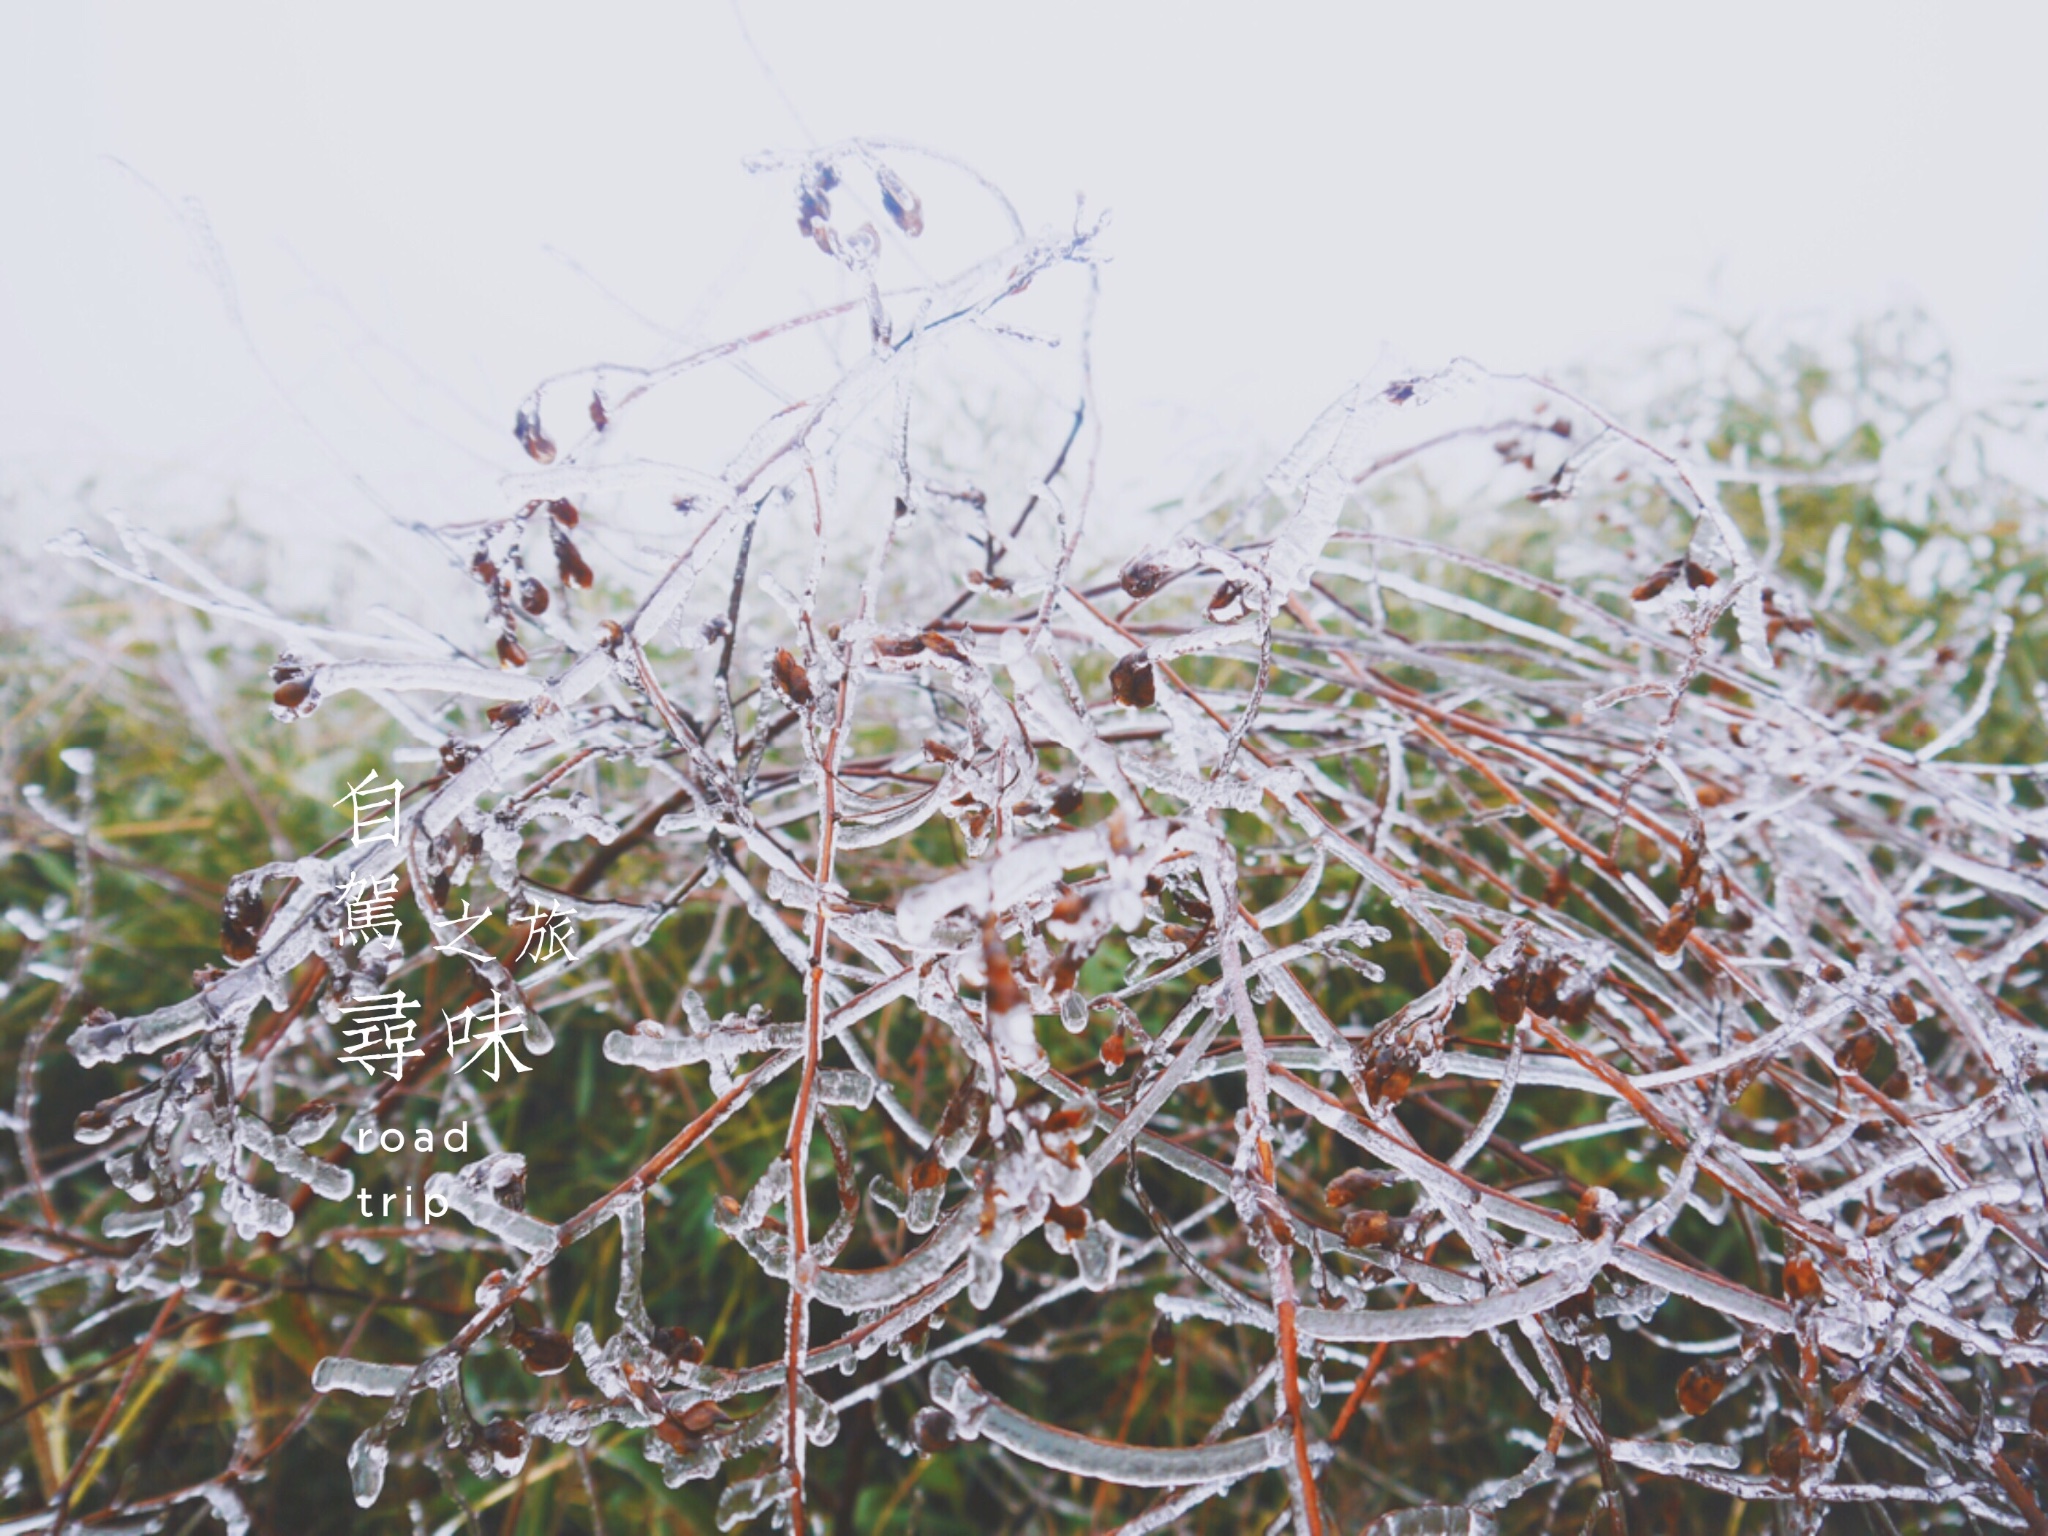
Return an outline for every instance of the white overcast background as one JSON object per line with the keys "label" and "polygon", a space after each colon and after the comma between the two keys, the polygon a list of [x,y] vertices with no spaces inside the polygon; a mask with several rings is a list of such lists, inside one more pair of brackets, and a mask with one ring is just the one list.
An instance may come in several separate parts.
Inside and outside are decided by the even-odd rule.
{"label": "white overcast background", "polygon": [[23,536],[106,510],[164,531],[194,527],[231,505],[256,525],[295,532],[310,550],[377,525],[375,499],[427,520],[499,512],[499,477],[522,466],[509,429],[517,400],[538,377],[600,357],[648,361],[792,311],[833,277],[795,235],[787,178],[748,176],[747,156],[860,134],[915,140],[971,161],[1012,195],[1029,226],[1070,222],[1077,193],[1112,213],[1096,355],[1110,478],[1191,431],[1250,453],[1283,446],[1346,381],[1390,360],[1425,367],[1465,353],[1502,368],[1559,368],[1628,358],[1702,311],[1731,320],[1817,313],[1842,326],[1899,302],[1922,305],[1946,332],[1965,376],[1989,386],[2048,374],[2048,6],[2028,5],[1139,5],[949,4],[130,6],[7,4],[0,62],[0,514]]}

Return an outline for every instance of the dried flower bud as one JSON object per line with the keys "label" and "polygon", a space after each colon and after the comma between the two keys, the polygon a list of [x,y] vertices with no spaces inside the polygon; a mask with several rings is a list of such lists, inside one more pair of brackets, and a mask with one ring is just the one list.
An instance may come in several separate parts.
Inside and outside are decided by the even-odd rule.
{"label": "dried flower bud", "polygon": [[773,665],[773,675],[776,686],[793,704],[801,709],[813,704],[814,697],[807,671],[788,648],[782,648],[777,652]]}
{"label": "dried flower bud", "polygon": [[1835,1064],[1844,1071],[1864,1075],[1878,1053],[1879,1043],[1875,1034],[1868,1030],[1859,1030],[1842,1043],[1835,1053]]}
{"label": "dried flower bud", "polygon": [[1687,563],[1683,558],[1670,561],[1660,566],[1631,591],[1631,597],[1634,602],[1643,603],[1651,601],[1663,593],[1683,572]]}
{"label": "dried flower bud", "polygon": [[1176,1333],[1173,1319],[1162,1311],[1157,1317],[1151,1335],[1150,1346],[1154,1361],[1163,1366],[1173,1363],[1176,1345]]}
{"label": "dried flower bud", "polygon": [[532,459],[541,464],[548,464],[554,461],[557,451],[555,445],[544,433],[537,414],[531,416],[522,409],[515,419],[515,436]]}
{"label": "dried flower bud", "polygon": [[527,1432],[518,1420],[504,1417],[492,1419],[479,1430],[479,1438],[483,1446],[492,1456],[515,1461],[524,1454],[527,1446]]}
{"label": "dried flower bud", "polygon": [[1825,1293],[1816,1267],[1811,1258],[1800,1255],[1787,1260],[1784,1266],[1782,1281],[1785,1297],[1796,1305],[1819,1301]]}
{"label": "dried flower bud", "polygon": [[524,648],[510,632],[500,635],[496,643],[496,651],[502,666],[509,668],[522,668],[527,664],[528,656]]}
{"label": "dried flower bud", "polygon": [[912,1419],[911,1429],[913,1438],[923,1456],[936,1455],[951,1446],[956,1438],[956,1429],[951,1415],[941,1408],[928,1406],[919,1410]]}
{"label": "dried flower bud", "polygon": [[1346,1171],[1330,1181],[1325,1188],[1325,1201],[1332,1208],[1341,1208],[1361,1202],[1369,1192],[1385,1186],[1388,1181],[1385,1174],[1376,1170],[1356,1168]]}
{"label": "dried flower bud", "polygon": [[1766,1457],[1767,1466],[1775,1478],[1787,1484],[1796,1481],[1802,1464],[1809,1454],[1809,1440],[1804,1430],[1795,1427],[1791,1432],[1770,1447]]}
{"label": "dried flower bud", "polygon": [[1576,1228],[1583,1237],[1590,1241],[1599,1239],[1606,1229],[1608,1217],[1603,1208],[1602,1191],[1596,1187],[1585,1189],[1578,1201],[1573,1220]]}
{"label": "dried flower bud", "polygon": [[593,585],[594,575],[574,543],[557,525],[551,530],[560,578],[564,585],[587,589]]}
{"label": "dried flower bud", "polygon": [[1399,1219],[1385,1212],[1373,1210],[1361,1210],[1346,1218],[1343,1227],[1343,1237],[1346,1245],[1353,1248],[1374,1247],[1391,1247],[1398,1244],[1403,1225]]}
{"label": "dried flower bud", "polygon": [[1524,1015],[1529,978],[1526,963],[1518,961],[1511,969],[1494,982],[1490,994],[1494,1011],[1503,1025],[1511,1027],[1518,1023]]}
{"label": "dried flower bud", "polygon": [[251,959],[257,951],[258,935],[267,917],[267,908],[254,884],[231,883],[222,903],[221,918],[222,952],[229,960],[239,962]]}
{"label": "dried flower bud", "polygon": [[878,165],[876,172],[885,211],[897,226],[914,238],[922,233],[924,225],[919,199],[890,168]]}
{"label": "dried flower bud", "polygon": [[548,609],[550,598],[546,586],[536,578],[529,576],[522,578],[519,584],[518,593],[520,606],[530,615],[539,616]]}
{"label": "dried flower bud", "polygon": [[658,1326],[649,1333],[649,1344],[672,1364],[695,1364],[701,1362],[705,1354],[705,1345],[685,1328],[673,1326]]}
{"label": "dried flower bud", "polygon": [[1100,1049],[1100,1058],[1106,1069],[1113,1073],[1121,1069],[1127,1058],[1127,1045],[1120,1030],[1112,1030],[1104,1039]]}
{"label": "dried flower bud", "polygon": [[1681,1374],[1677,1386],[1677,1399],[1682,1411],[1689,1416],[1698,1417],[1709,1411],[1725,1391],[1726,1381],[1721,1368],[1713,1363],[1690,1366]]}
{"label": "dried flower bud", "polygon": [[1153,665],[1144,651],[1135,651],[1126,655],[1117,662],[1111,673],[1112,693],[1117,702],[1128,707],[1139,708],[1150,707],[1155,701],[1155,682]]}
{"label": "dried flower bud", "polygon": [[562,1333],[543,1324],[530,1328],[514,1328],[508,1337],[512,1347],[519,1352],[527,1369],[537,1376],[551,1376],[564,1371],[574,1358],[574,1349],[569,1339]]}
{"label": "dried flower bud", "polygon": [[1672,907],[1666,919],[1653,933],[1653,944],[1658,954],[1666,957],[1678,954],[1684,947],[1694,928],[1697,916],[1698,900],[1696,889],[1686,890]]}

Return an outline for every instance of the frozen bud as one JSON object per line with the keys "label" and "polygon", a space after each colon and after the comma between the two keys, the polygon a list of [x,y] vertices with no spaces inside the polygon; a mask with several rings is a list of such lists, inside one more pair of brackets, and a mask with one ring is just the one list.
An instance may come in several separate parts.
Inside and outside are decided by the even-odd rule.
{"label": "frozen bud", "polygon": [[510,632],[500,635],[496,643],[496,651],[502,666],[508,668],[523,668],[527,665],[528,655],[524,648]]}
{"label": "frozen bud", "polygon": [[1863,1076],[1876,1057],[1879,1046],[1878,1038],[1869,1030],[1860,1030],[1843,1042],[1835,1054],[1836,1065],[1844,1071]]}
{"label": "frozen bud", "polygon": [[1820,1300],[1824,1293],[1822,1283],[1812,1258],[1801,1255],[1786,1260],[1783,1273],[1783,1290],[1787,1299],[1798,1306]]}
{"label": "frozen bud", "polygon": [[662,1326],[654,1329],[649,1336],[649,1344],[672,1364],[698,1364],[705,1356],[705,1345],[685,1328],[670,1326]]}
{"label": "frozen bud", "polygon": [[520,1354],[527,1369],[537,1376],[551,1376],[563,1372],[574,1358],[574,1349],[568,1337],[556,1330],[542,1324],[529,1329],[514,1327],[509,1336],[509,1342]]}
{"label": "frozen bud", "polygon": [[1681,1374],[1677,1386],[1677,1400],[1683,1412],[1689,1416],[1695,1417],[1705,1414],[1718,1400],[1725,1388],[1726,1382],[1723,1368],[1717,1364],[1709,1363],[1689,1367]]}
{"label": "frozen bud", "polygon": [[556,447],[543,431],[537,413],[530,415],[522,409],[517,414],[515,421],[515,436],[529,456],[539,463],[544,464],[552,463],[556,456]]}
{"label": "frozen bud", "polygon": [[1112,670],[1110,681],[1113,695],[1117,702],[1128,707],[1143,708],[1153,705],[1156,696],[1153,664],[1143,651],[1135,651],[1121,658]]}
{"label": "frozen bud", "polygon": [[935,1407],[925,1407],[917,1412],[912,1421],[912,1435],[922,1455],[932,1457],[955,1443],[956,1429],[952,1417],[946,1410]]}
{"label": "frozen bud", "polygon": [[1387,1181],[1385,1175],[1375,1170],[1363,1169],[1350,1169],[1328,1182],[1325,1191],[1326,1203],[1334,1209],[1361,1203],[1368,1192],[1384,1186]]}
{"label": "frozen bud", "polygon": [[1610,1192],[1598,1187],[1590,1187],[1583,1192],[1577,1204],[1573,1223],[1581,1235],[1589,1240],[1596,1240],[1604,1234],[1611,1219],[1614,1198]]}
{"label": "frozen bud", "polygon": [[85,1145],[100,1145],[112,1137],[112,1117],[104,1109],[94,1108],[79,1113],[74,1123],[74,1139]]}
{"label": "frozen bud", "polygon": [[1399,1219],[1385,1212],[1364,1210],[1354,1213],[1345,1220],[1343,1234],[1346,1245],[1353,1248],[1374,1247],[1390,1247],[1398,1245],[1403,1225]]}
{"label": "frozen bud", "polygon": [[877,165],[876,174],[885,211],[894,223],[908,235],[915,237],[922,233],[924,226],[920,201],[895,172],[886,166]]}
{"label": "frozen bud", "polygon": [[315,1099],[303,1105],[291,1114],[284,1127],[287,1139],[295,1145],[309,1145],[316,1141],[331,1128],[338,1116],[338,1110],[332,1102],[324,1099]]}
{"label": "frozen bud", "polygon": [[773,666],[773,675],[776,686],[791,703],[800,708],[808,707],[813,701],[814,695],[806,669],[788,648],[784,648],[777,651]]}
{"label": "frozen bud", "polygon": [[1491,1001],[1496,1015],[1502,1024],[1511,1027],[1519,1022],[1524,1014],[1529,979],[1526,963],[1518,961],[1508,972],[1495,981],[1491,989]]}
{"label": "frozen bud", "polygon": [[565,587],[572,586],[587,589],[593,585],[594,574],[558,521],[550,530],[560,578]]}
{"label": "frozen bud", "polygon": [[1155,593],[1167,584],[1177,572],[1176,566],[1156,556],[1145,555],[1135,558],[1124,566],[1120,574],[1120,584],[1127,595],[1141,600]]}
{"label": "frozen bud", "polygon": [[230,961],[250,960],[256,953],[259,933],[267,917],[267,911],[255,884],[232,882],[223,900],[221,918],[222,952]]}
{"label": "frozen bud", "polygon": [[1176,1343],[1175,1326],[1171,1317],[1163,1312],[1158,1314],[1152,1331],[1150,1345],[1153,1358],[1161,1365],[1170,1365],[1174,1358]]}
{"label": "frozen bud", "polygon": [[549,605],[549,594],[544,584],[535,578],[528,576],[521,579],[518,589],[520,606],[530,615],[538,616],[546,611]]}
{"label": "frozen bud", "polygon": [[496,1418],[483,1426],[479,1433],[482,1444],[495,1460],[517,1461],[524,1454],[527,1444],[527,1434],[520,1422],[510,1418]]}
{"label": "frozen bud", "polygon": [[1634,602],[1643,603],[1652,601],[1662,594],[1684,571],[1688,562],[1682,558],[1666,562],[1651,573],[1631,591],[1631,597]]}

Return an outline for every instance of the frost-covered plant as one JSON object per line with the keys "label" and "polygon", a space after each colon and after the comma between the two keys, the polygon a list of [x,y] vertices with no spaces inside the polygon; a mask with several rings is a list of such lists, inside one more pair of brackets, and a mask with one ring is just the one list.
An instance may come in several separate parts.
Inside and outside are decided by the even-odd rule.
{"label": "frost-covered plant", "polygon": [[[282,639],[273,707],[286,729],[350,690],[371,695],[433,765],[405,794],[392,836],[274,860],[235,880],[221,912],[227,961],[187,1000],[132,1018],[88,1017],[71,1050],[126,1085],[78,1123],[122,1197],[60,1210],[24,1135],[25,1266],[5,1282],[22,1318],[150,1317],[78,1464],[83,1472],[168,1329],[253,1308],[278,1265],[338,1244],[374,1290],[450,1313],[425,1355],[381,1355],[365,1309],[311,1370],[312,1389],[370,1400],[347,1459],[358,1505],[377,1507],[395,1467],[429,1468],[477,1520],[475,1487],[633,1446],[669,1487],[720,1479],[717,1522],[886,1529],[916,1478],[884,1473],[866,1507],[814,1467],[856,1410],[887,1452],[959,1464],[1067,1527],[1280,1529],[1408,1531],[1657,1527],[1704,1489],[1811,1531],[1851,1504],[1915,1530],[1965,1522],[2043,1531],[2033,1373],[2048,1365],[2040,944],[2048,935],[2040,728],[2012,618],[2038,610],[2037,503],[2003,483],[1948,496],[1997,522],[1997,548],[1961,547],[1974,585],[1888,633],[1880,536],[1933,481],[1851,385],[1840,432],[1780,404],[1772,444],[1731,408],[1645,434],[1560,385],[1462,364],[1349,389],[1262,482],[1138,528],[1099,491],[1087,348],[1099,230],[1086,222],[1031,237],[996,194],[1006,243],[936,280],[905,254],[926,220],[889,147],[856,141],[791,161],[801,232],[844,271],[849,299],[664,365],[557,377],[520,405],[515,434],[531,460],[499,518],[422,530],[474,584],[469,610],[385,636],[300,625],[183,568],[176,579],[73,538],[67,552]],[[502,1090],[449,1069],[447,1029],[491,998],[517,1000],[538,1077],[602,992],[634,1021],[602,1033],[606,1093],[646,1073],[643,1147],[618,1179],[574,1198],[490,1116]],[[478,1160],[422,1183],[459,1220],[351,1227],[359,1143],[416,1101],[479,1125]],[[759,361],[813,333],[828,360],[734,449],[681,468],[660,403],[723,360]],[[1353,1419],[1463,1360],[1491,1383],[1473,1456],[1423,1468],[1345,1450]],[[768,1358],[722,1358],[709,1315],[738,1298],[679,1295],[657,1258],[696,1190],[718,1199],[675,1245],[733,1244],[778,1320]],[[396,1077],[340,1066],[345,1008],[406,985],[435,995]],[[202,1497],[231,1526],[280,1425],[245,1423],[224,1471],[191,1488],[119,1498],[92,1518],[133,1523]],[[462,943],[455,911],[492,903],[573,918],[579,943],[539,968]],[[1202,1418],[1133,1434],[1142,1392],[1090,1361],[1116,1338],[1203,1380]],[[949,397],[993,356],[1037,392],[1006,437],[968,439]],[[350,944],[341,894],[396,877],[430,932]],[[72,1520],[93,1477],[73,1474],[19,1531]],[[682,983],[655,998],[638,975],[666,953]],[[1401,1411],[1467,1433],[1426,1396]],[[613,1314],[579,1301],[602,1274]]]}

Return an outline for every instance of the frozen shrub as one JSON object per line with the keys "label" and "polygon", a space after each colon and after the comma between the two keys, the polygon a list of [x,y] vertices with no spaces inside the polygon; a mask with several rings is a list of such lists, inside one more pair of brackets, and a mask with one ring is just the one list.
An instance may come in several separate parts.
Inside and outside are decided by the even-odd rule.
{"label": "frozen shrub", "polygon": [[[1097,488],[1087,354],[1096,229],[1013,238],[942,278],[913,280],[903,243],[944,229],[889,152],[856,142],[788,164],[800,233],[844,271],[850,299],[662,367],[556,378],[518,406],[514,437],[531,461],[505,516],[435,532],[472,595],[424,630],[377,638],[303,626],[194,580],[158,590],[274,632],[273,730],[307,730],[351,691],[386,707],[423,766],[372,834],[249,869],[223,895],[224,963],[185,1001],[72,1029],[76,1061],[118,1073],[61,1188],[23,1135],[7,1283],[17,1335],[93,1339],[103,1411],[26,1523],[140,1521],[199,1499],[236,1529],[246,1490],[323,1392],[362,1508],[459,1499],[470,1521],[573,1467],[595,1525],[628,1449],[684,1500],[714,1488],[716,1523],[965,1530],[978,1510],[1037,1510],[1064,1528],[1439,1531],[1690,1528],[1737,1502],[1803,1532],[1872,1504],[1897,1528],[2044,1526],[2036,1374],[2045,1364],[2042,735],[2023,620],[2039,609],[2038,504],[2002,480],[1955,481],[1870,388],[1770,406],[1735,392],[1647,434],[1560,385],[1459,365],[1348,390],[1261,483],[1141,530]],[[233,1328],[244,1313],[288,1335],[311,1384],[256,1413],[230,1380],[225,1465],[191,1483],[97,1482],[171,1330]],[[635,421],[714,361],[757,358],[812,330],[838,361],[724,453],[684,470]],[[422,1104],[421,1215],[358,1221],[375,1136]],[[977,353],[1015,360],[1030,397],[1006,437],[969,441],[946,399]],[[428,997],[388,1073],[345,1059],[369,1002]],[[553,1156],[520,1141],[575,1065],[596,1104]],[[491,1079],[450,1048],[510,1003],[523,1062]],[[395,940],[356,934],[350,892],[400,891]],[[1962,580],[1913,575],[1934,538],[1956,541]],[[89,798],[41,813],[90,854]],[[89,992],[75,958],[43,1032]],[[35,1039],[25,1057],[16,1133],[32,1123]],[[471,938],[474,907],[519,919]]]}

